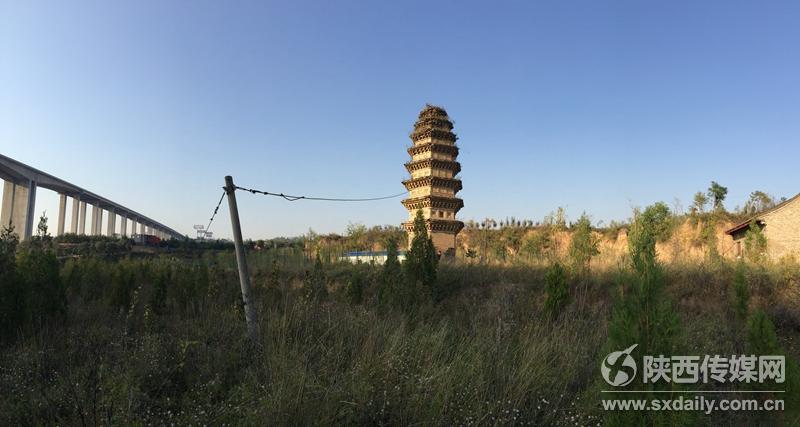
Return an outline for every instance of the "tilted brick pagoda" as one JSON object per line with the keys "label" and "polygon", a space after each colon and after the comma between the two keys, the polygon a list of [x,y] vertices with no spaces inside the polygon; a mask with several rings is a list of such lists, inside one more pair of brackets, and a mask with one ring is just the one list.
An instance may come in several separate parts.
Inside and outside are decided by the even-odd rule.
{"label": "tilted brick pagoda", "polygon": [[404,165],[411,175],[410,179],[402,181],[410,195],[402,203],[409,212],[409,221],[403,224],[409,233],[409,243],[413,238],[413,222],[417,211],[421,209],[426,220],[428,232],[438,252],[450,256],[455,255],[456,235],[464,226],[463,222],[456,220],[456,214],[463,206],[463,200],[456,197],[456,193],[462,189],[462,182],[457,176],[462,167],[456,160],[459,150],[456,144],[457,137],[452,131],[453,125],[444,109],[436,106],[426,105],[421,112],[410,136],[413,144],[408,150],[412,160]]}

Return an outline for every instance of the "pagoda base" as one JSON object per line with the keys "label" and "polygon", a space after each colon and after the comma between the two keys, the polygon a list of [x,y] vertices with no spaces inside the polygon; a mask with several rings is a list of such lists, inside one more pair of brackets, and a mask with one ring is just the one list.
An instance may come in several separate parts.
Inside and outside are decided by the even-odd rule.
{"label": "pagoda base", "polygon": [[[455,256],[456,241],[456,237],[458,233],[464,226],[463,222],[459,221],[445,220],[436,220],[426,219],[428,234],[431,239],[436,250],[439,255],[451,256]],[[408,243],[409,249],[414,238],[413,229],[413,222],[407,222],[403,224],[406,229],[409,238]]]}

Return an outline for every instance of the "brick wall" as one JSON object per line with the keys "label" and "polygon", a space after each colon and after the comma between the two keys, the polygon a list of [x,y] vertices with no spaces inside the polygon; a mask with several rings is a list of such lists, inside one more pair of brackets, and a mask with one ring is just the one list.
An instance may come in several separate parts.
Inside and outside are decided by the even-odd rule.
{"label": "brick wall", "polygon": [[761,217],[765,224],[764,233],[767,239],[767,251],[771,259],[778,260],[784,256],[793,255],[800,258],[800,197],[796,197],[783,206]]}

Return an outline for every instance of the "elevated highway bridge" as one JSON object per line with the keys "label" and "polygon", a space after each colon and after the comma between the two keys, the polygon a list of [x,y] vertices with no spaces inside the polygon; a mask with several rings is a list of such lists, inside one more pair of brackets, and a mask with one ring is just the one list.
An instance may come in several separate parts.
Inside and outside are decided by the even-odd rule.
{"label": "elevated highway bridge", "polygon": [[[21,240],[30,238],[34,230],[35,205],[37,188],[46,188],[59,194],[59,210],[56,225],[56,235],[62,235],[66,232],[82,235],[117,235],[126,236],[136,234],[154,235],[162,238],[183,238],[182,234],[163,224],[126,206],[108,199],[71,183],[1,154],[0,155],[0,179],[4,180],[2,202],[0,209],[0,226],[13,226]],[[68,230],[66,224],[67,198],[71,199],[71,219]],[[87,210],[90,206],[92,211],[91,220],[87,229]],[[106,232],[103,234],[103,220],[106,216]],[[117,217],[121,222],[117,233]]]}

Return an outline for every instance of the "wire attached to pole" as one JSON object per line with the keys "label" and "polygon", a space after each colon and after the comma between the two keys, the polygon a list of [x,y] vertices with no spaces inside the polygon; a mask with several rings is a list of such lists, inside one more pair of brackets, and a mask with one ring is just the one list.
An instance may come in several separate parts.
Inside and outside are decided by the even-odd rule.
{"label": "wire attached to pole", "polygon": [[260,194],[268,196],[280,197],[291,202],[299,200],[321,201],[342,202],[361,202],[385,200],[399,197],[408,194],[405,192],[387,196],[368,198],[335,198],[287,195],[283,193],[275,193],[236,186],[235,189],[249,192],[253,194]]}
{"label": "wire attached to pole", "polygon": [[223,190],[222,194],[216,207],[213,212],[213,213],[205,230],[207,232],[210,228],[211,225],[217,214],[223,200],[226,194],[225,190]]}

